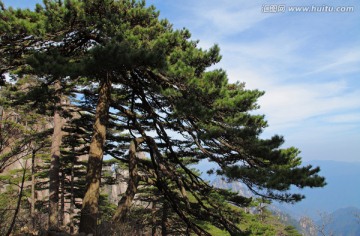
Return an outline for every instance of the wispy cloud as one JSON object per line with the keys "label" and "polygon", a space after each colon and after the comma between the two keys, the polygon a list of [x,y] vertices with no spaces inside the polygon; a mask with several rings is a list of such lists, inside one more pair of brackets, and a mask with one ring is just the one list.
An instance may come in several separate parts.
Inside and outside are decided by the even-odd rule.
{"label": "wispy cloud", "polygon": [[217,4],[212,3],[212,7],[208,0],[207,2],[202,1],[202,3],[198,2],[199,8],[195,8],[198,19],[204,22],[203,26],[214,34],[218,37],[228,37],[226,36],[237,34],[254,26],[258,23],[270,17],[273,17],[273,15],[261,14],[261,9],[258,4],[255,4],[251,2],[247,2],[243,4],[239,4],[232,1],[227,1],[226,3],[217,1]]}
{"label": "wispy cloud", "polygon": [[318,67],[307,73],[304,75],[308,75],[326,72],[329,73],[333,73],[342,74],[360,71],[360,49],[357,45],[352,47],[350,47],[343,49],[337,49],[333,51],[329,51],[326,56],[322,55],[317,58],[318,63]]}
{"label": "wispy cloud", "polygon": [[267,116],[271,125],[276,126],[301,126],[301,123],[307,119],[315,118],[319,116],[328,116],[333,113],[346,112],[360,110],[360,90],[350,91],[347,88],[347,84],[343,81],[334,81],[334,82],[311,84],[292,84],[290,85],[274,84],[267,88],[267,92],[259,102],[262,106],[262,110]]}
{"label": "wispy cloud", "polygon": [[360,112],[356,111],[354,113],[344,114],[339,114],[335,115],[325,118],[325,121],[327,121],[331,123],[343,123],[348,124],[355,123],[360,124]]}
{"label": "wispy cloud", "polygon": [[[202,0],[194,1],[190,0],[174,1],[170,1],[162,2],[158,0],[150,0],[149,3],[154,4],[160,3],[166,6],[167,12],[163,11],[163,16],[172,19],[172,23],[178,28],[186,27],[190,29],[196,39],[200,39],[201,46],[207,47],[219,42],[228,37],[238,34],[253,27],[264,20],[276,16],[271,14],[261,14],[261,4],[251,1],[237,0],[239,1],[229,0],[220,1],[216,0]],[[182,11],[186,13],[186,16],[182,15]]]}
{"label": "wispy cloud", "polygon": [[[229,77],[236,77],[240,80],[247,82],[247,88],[265,90],[265,95],[258,100],[261,107],[259,112],[265,114],[272,130],[301,126],[304,121],[321,116],[328,116],[343,112],[353,112],[360,111],[360,89],[353,88],[349,82],[345,80],[321,81],[317,82],[301,81],[295,81],[287,82],[285,78],[280,78],[273,74],[271,70],[265,70],[254,68],[235,68],[228,71]],[[328,118],[327,122],[332,122]]]}

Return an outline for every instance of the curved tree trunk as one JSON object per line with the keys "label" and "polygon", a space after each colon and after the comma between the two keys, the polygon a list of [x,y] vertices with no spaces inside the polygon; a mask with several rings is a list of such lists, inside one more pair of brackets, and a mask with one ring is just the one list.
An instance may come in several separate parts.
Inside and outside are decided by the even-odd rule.
{"label": "curved tree trunk", "polygon": [[94,131],[90,146],[86,180],[87,184],[86,191],[83,201],[80,223],[80,227],[79,231],[83,233],[96,235],[97,221],[99,211],[98,206],[101,178],[102,163],[104,147],[106,139],[106,132],[109,113],[109,109],[111,90],[111,83],[108,77],[103,81],[101,81],[100,85],[98,102],[96,110],[95,118]]}
{"label": "curved tree trunk", "polygon": [[113,217],[113,221],[118,221],[123,220],[126,214],[129,209],[137,191],[137,190],[139,179],[138,173],[137,166],[136,154],[138,145],[144,142],[144,138],[138,138],[131,141],[129,149],[129,177],[128,186],[124,196],[122,197],[118,203],[118,207]]}

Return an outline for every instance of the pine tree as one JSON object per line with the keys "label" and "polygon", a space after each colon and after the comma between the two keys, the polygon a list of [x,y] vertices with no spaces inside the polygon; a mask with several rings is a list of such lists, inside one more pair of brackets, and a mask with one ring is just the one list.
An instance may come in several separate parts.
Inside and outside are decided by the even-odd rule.
{"label": "pine tree", "polygon": [[[290,202],[300,201],[304,196],[289,191],[291,186],[303,187],[320,187],[325,185],[323,177],[318,176],[320,169],[309,166],[302,167],[299,152],[296,148],[280,149],[285,139],[276,135],[269,139],[261,139],[260,134],[267,125],[263,115],[254,115],[252,111],[258,108],[256,101],[264,93],[257,90],[247,90],[242,83],[229,83],[226,73],[222,69],[212,70],[208,68],[220,61],[219,47],[216,45],[207,50],[199,48],[196,41],[192,41],[188,30],[174,30],[168,20],[159,20],[159,14],[154,7],[146,7],[145,2],[96,0],[88,1],[44,1],[45,7],[38,6],[34,12],[29,10],[17,11],[14,17],[9,15],[13,10],[2,10],[1,14],[9,18],[2,17],[4,32],[0,46],[0,50],[4,53],[4,65],[1,69],[2,74],[15,69],[18,75],[34,74],[42,81],[43,88],[53,94],[61,88],[61,95],[49,97],[57,109],[59,100],[63,96],[71,96],[75,93],[84,100],[89,98],[88,109],[75,103],[81,110],[94,114],[94,119],[91,123],[91,139],[89,143],[89,159],[87,165],[86,186],[80,222],[80,232],[96,234],[98,226],[100,190],[104,155],[110,155],[127,164],[130,173],[127,190],[113,216],[113,220],[119,224],[128,214],[130,205],[139,189],[139,183],[153,186],[162,197],[165,208],[170,208],[183,222],[187,231],[200,235],[210,235],[202,223],[207,222],[227,231],[232,235],[238,235],[243,233],[236,223],[241,215],[228,205],[227,201],[240,205],[247,204],[249,200],[212,187],[187,166],[205,160],[217,163],[216,173],[229,179],[243,182],[256,194],[266,199]],[[136,157],[139,152],[144,153],[146,160]],[[8,27],[12,24],[19,27],[13,30]],[[168,232],[164,221],[163,232]],[[24,20],[25,24],[20,24],[18,19]],[[59,185],[55,184],[54,189],[59,190]]]}
{"label": "pine tree", "polygon": [[[7,201],[2,204],[3,212],[10,211],[10,215],[4,220],[3,230],[8,230],[3,234],[10,234],[19,224],[17,219],[24,219],[28,217],[30,223],[29,227],[34,229],[35,223],[35,204],[37,200],[34,193],[38,190],[36,186],[39,181],[34,179],[38,171],[37,165],[42,161],[40,157],[44,152],[48,151],[48,141],[49,133],[47,117],[38,114],[32,109],[31,104],[23,103],[19,103],[18,98],[27,92],[29,83],[34,81],[32,77],[25,77],[20,79],[14,84],[6,84],[1,91],[2,99],[1,104],[4,109],[3,116],[4,120],[2,132],[2,137],[6,136],[7,141],[3,142],[5,148],[0,151],[0,156],[5,158],[3,160],[4,165],[0,174],[2,193],[5,196],[15,194],[17,197],[17,203]],[[9,210],[15,207],[15,211]],[[11,224],[7,221],[11,219]],[[29,207],[27,203],[31,203]]]}

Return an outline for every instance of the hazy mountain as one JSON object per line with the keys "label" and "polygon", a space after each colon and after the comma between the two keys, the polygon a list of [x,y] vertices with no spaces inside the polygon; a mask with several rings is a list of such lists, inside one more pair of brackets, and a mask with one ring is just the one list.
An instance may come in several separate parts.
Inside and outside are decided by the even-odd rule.
{"label": "hazy mountain", "polygon": [[[278,204],[282,209],[286,209],[287,212],[297,217],[309,216],[315,219],[319,218],[319,214],[325,212],[329,214],[341,208],[353,207],[360,208],[360,162],[350,163],[346,162],[324,161],[312,161],[314,162],[304,164],[311,164],[315,166],[320,166],[321,170],[320,174],[326,177],[327,184],[324,188],[306,189],[301,191],[307,198],[299,203],[293,205],[287,204]],[[295,192],[300,190],[294,189]]]}
{"label": "hazy mountain", "polygon": [[[326,228],[327,228],[329,236],[332,232],[332,235],[341,236],[359,236],[360,234],[360,209],[353,207],[347,207],[349,208],[345,208],[339,209],[329,215],[329,223]],[[322,224],[321,220],[320,219],[317,223],[318,224]]]}
{"label": "hazy mountain", "polygon": [[[342,208],[351,207],[356,207],[360,209],[360,185],[360,162],[355,162],[351,163],[347,162],[331,161],[311,161],[310,163],[305,161],[304,165],[310,164],[314,166],[320,166],[321,170],[320,174],[326,177],[327,185],[323,188],[317,188],[311,189],[309,188],[301,190],[297,189],[293,189],[294,192],[302,192],[307,198],[293,205],[289,204],[277,204],[277,206],[294,216],[299,218],[303,216],[309,216],[315,219],[318,218],[319,214],[323,212],[330,213]],[[216,168],[215,164],[206,162],[202,162],[195,167],[202,172],[202,177],[212,182],[216,179],[216,175],[212,175],[210,176],[206,174],[206,170],[210,168]]]}
{"label": "hazy mountain", "polygon": [[251,197],[253,195],[250,190],[246,187],[246,185],[239,182],[227,182],[223,179],[221,177],[217,177],[210,183],[214,186],[218,188],[225,189],[229,189],[233,191],[233,192],[237,192],[239,195],[247,197]]}
{"label": "hazy mountain", "polygon": [[[307,197],[302,201],[293,205],[289,204],[284,204],[274,203],[270,209],[284,221],[298,227],[301,217],[309,217],[314,219],[316,225],[321,225],[325,215],[327,219],[326,228],[327,232],[337,236],[360,236],[360,231],[360,162],[348,163],[350,162],[326,161],[313,161],[310,163],[304,163],[304,165],[310,164],[314,166],[320,166],[321,170],[320,175],[325,176],[327,184],[324,188],[307,189],[301,190],[297,189],[293,189],[294,192],[301,192]],[[209,180],[217,187],[229,189],[246,196],[250,193],[243,184],[234,182],[228,183],[220,178],[212,176],[203,175],[203,177]],[[355,218],[357,214],[359,218]]]}

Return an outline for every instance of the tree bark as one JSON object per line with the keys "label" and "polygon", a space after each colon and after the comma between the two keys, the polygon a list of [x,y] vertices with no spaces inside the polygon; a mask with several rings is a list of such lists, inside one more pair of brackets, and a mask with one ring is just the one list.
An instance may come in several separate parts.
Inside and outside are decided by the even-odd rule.
{"label": "tree bark", "polygon": [[161,228],[162,236],[167,236],[168,234],[167,226],[168,222],[168,215],[169,207],[167,202],[164,198],[163,207],[162,211],[163,210],[161,225]]}
{"label": "tree bark", "polygon": [[60,185],[61,187],[61,192],[60,197],[61,195],[60,202],[60,207],[59,218],[60,226],[65,226],[65,172],[62,168],[61,173],[61,181]]}
{"label": "tree bark", "polygon": [[[2,122],[3,112],[3,108],[4,107],[0,106],[0,136],[1,134]],[[1,139],[1,135],[0,137]]]}
{"label": "tree bark", "polygon": [[[62,119],[60,114],[61,112],[61,97],[62,96],[58,95],[58,101],[55,108],[54,113],[53,122],[54,120],[54,126],[52,138],[51,149],[51,162],[49,174],[50,181],[49,192],[49,229],[54,230],[58,229],[59,225],[59,213],[58,209],[59,199],[59,182],[60,160],[60,149],[62,138]],[[57,94],[61,87],[60,81],[55,82],[55,89]]]}
{"label": "tree bark", "polygon": [[132,141],[131,141],[129,149],[129,179],[127,189],[125,193],[125,196],[122,197],[118,203],[118,207],[113,217],[114,222],[115,221],[119,221],[123,220],[126,214],[129,209],[137,191],[137,190],[139,179],[137,167],[137,163],[136,154],[138,145],[145,141],[144,138],[137,138]]}
{"label": "tree bark", "polygon": [[109,107],[111,95],[111,83],[108,77],[106,79],[100,82],[99,96],[95,116],[94,133],[90,145],[89,156],[86,179],[87,183],[86,192],[83,201],[80,223],[80,227],[79,231],[83,233],[96,235],[97,219],[99,211],[98,206],[100,188],[103,153],[106,139],[106,131],[109,113]]}
{"label": "tree bark", "polygon": [[35,176],[35,159],[36,151],[34,150],[32,150],[32,159],[31,176],[31,212],[32,228],[35,229],[35,206],[36,202],[35,195],[35,183],[36,185]]}
{"label": "tree bark", "polygon": [[13,218],[11,222],[11,224],[6,234],[6,236],[10,236],[16,221],[17,216],[20,209],[21,204],[21,200],[23,193],[24,184],[26,175],[27,161],[25,161],[25,166],[23,168],[23,174],[20,188],[19,190],[19,194],[17,204]]}
{"label": "tree bark", "polygon": [[[76,158],[74,155],[72,160],[71,167],[71,172],[70,187],[71,191],[70,202],[70,207],[69,211],[70,217],[70,234],[74,234],[75,229],[74,220],[75,199],[74,192],[74,176],[75,158]],[[76,148],[72,147],[72,152],[75,153],[75,149]]]}
{"label": "tree bark", "polygon": [[152,229],[151,236],[156,236],[157,230],[157,222],[156,218],[157,220],[156,214],[157,208],[156,210],[157,204],[156,206],[156,201],[155,199],[152,203],[151,214],[152,215],[151,222]]}

